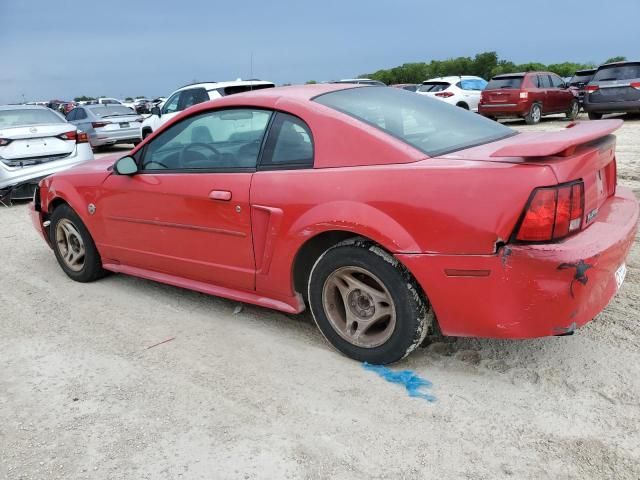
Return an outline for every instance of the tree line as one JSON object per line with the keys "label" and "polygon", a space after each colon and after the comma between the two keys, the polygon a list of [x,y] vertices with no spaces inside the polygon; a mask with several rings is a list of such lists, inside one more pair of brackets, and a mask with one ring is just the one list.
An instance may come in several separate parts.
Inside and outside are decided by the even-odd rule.
{"label": "tree line", "polygon": [[[496,52],[482,52],[472,57],[461,57],[444,60],[433,60],[428,63],[422,62],[408,63],[388,69],[382,69],[372,73],[362,74],[359,78],[369,78],[381,81],[388,85],[400,83],[420,83],[431,78],[456,75],[473,75],[488,79],[500,74],[528,71],[551,71],[563,77],[571,76],[578,70],[598,67],[594,62],[584,63],[567,62],[547,65],[536,62],[517,64],[511,61],[499,58]],[[627,60],[620,56],[607,59],[604,63]]]}

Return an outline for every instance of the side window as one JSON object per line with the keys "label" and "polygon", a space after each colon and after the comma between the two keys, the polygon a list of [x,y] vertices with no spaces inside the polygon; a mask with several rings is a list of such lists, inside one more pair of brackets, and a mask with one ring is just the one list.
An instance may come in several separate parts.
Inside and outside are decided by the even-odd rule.
{"label": "side window", "polygon": [[539,75],[538,77],[539,87],[542,88],[551,88],[551,84],[550,79],[548,75]]}
{"label": "side window", "polygon": [[313,140],[309,127],[300,119],[289,114],[277,113],[271,127],[262,158],[260,166],[265,169],[307,168],[313,166],[314,154]]}
{"label": "side window", "polygon": [[204,113],[190,117],[172,126],[148,144],[142,159],[142,170],[158,172],[165,171],[216,171],[234,169],[255,169],[263,138],[272,113],[264,110],[244,109],[228,109]]}
{"label": "side window", "polygon": [[180,96],[182,92],[177,92],[170,97],[164,105],[162,109],[162,114],[166,114],[173,113],[178,111],[178,105]]}
{"label": "side window", "polygon": [[76,109],[76,115],[75,120],[82,120],[87,118],[87,115],[84,109],[80,108],[78,109]]}
{"label": "side window", "polygon": [[178,106],[178,110],[181,111],[186,109],[192,106],[209,100],[208,94],[204,88],[195,88],[193,89],[183,90],[181,94]]}
{"label": "side window", "polygon": [[66,117],[67,121],[72,121],[76,120],[76,115],[78,111],[78,109],[75,109],[68,113]]}
{"label": "side window", "polygon": [[564,82],[559,76],[555,75],[551,75],[550,78],[551,78],[552,86],[555,88],[562,88],[564,84]]}

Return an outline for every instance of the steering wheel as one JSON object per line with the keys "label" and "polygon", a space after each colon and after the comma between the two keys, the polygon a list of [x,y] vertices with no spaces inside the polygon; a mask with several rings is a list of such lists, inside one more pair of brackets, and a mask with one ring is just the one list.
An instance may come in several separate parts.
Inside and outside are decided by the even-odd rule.
{"label": "steering wheel", "polygon": [[183,165],[183,160],[186,152],[191,149],[195,147],[204,147],[208,149],[213,152],[217,156],[221,156],[220,152],[214,147],[211,144],[199,142],[194,142],[196,143],[191,143],[186,145],[182,150],[178,161],[179,165]]}

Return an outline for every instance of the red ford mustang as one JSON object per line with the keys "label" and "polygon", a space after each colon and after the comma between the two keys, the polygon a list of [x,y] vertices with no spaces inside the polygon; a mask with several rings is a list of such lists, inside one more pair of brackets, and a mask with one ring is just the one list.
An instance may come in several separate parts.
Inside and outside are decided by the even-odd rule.
{"label": "red ford mustang", "polygon": [[68,276],[83,283],[98,279],[110,270],[288,312],[301,312],[307,303],[324,337],[340,351],[353,358],[379,364],[397,361],[417,347],[436,323],[445,335],[520,338],[567,334],[590,320],[608,304],[625,277],[625,258],[633,242],[638,220],[638,203],[630,190],[616,185],[615,137],[610,134],[622,123],[616,120],[571,124],[561,132],[524,134],[448,104],[398,89],[348,85],[319,85],[273,89],[232,96],[191,107],[144,141],[126,157],[96,160],[44,179],[35,194],[32,218]]}

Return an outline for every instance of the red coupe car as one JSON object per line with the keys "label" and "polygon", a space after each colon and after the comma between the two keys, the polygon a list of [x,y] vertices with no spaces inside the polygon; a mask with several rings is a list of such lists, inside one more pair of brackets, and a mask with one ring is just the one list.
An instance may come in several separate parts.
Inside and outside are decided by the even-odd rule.
{"label": "red coupe car", "polygon": [[440,101],[395,88],[330,84],[276,88],[231,96],[194,106],[166,124],[125,157],[96,160],[44,179],[36,192],[32,212],[34,223],[52,248],[65,274],[81,283],[96,280],[110,270],[292,313],[301,312],[308,304],[321,332],[334,347],[352,358],[378,364],[398,361],[416,348],[436,324],[445,335],[514,338],[569,334],[599,313],[614,296],[625,276],[625,260],[634,239],[638,220],[638,203],[629,189],[616,185],[615,137],[611,134],[622,122],[611,120],[572,124],[560,132],[518,133],[502,125]]}

